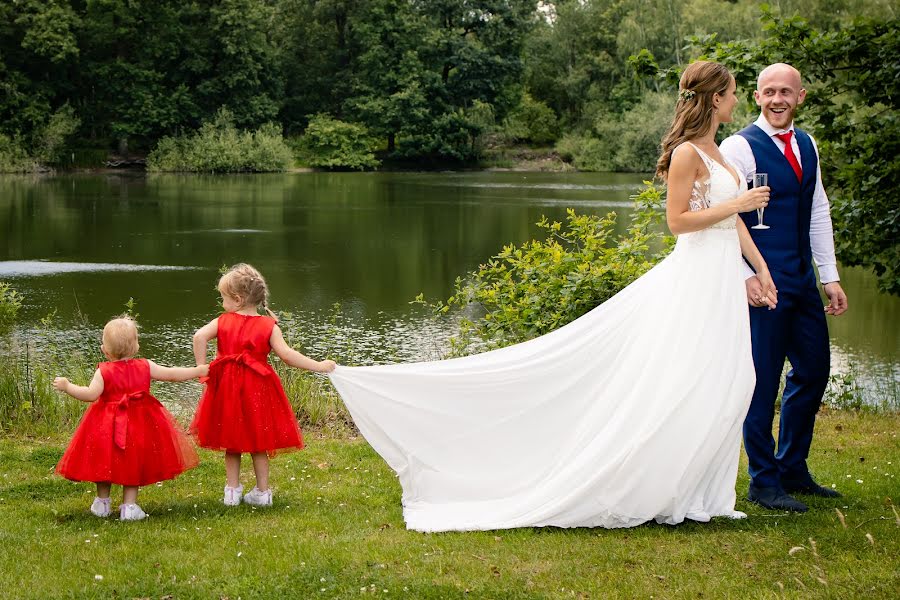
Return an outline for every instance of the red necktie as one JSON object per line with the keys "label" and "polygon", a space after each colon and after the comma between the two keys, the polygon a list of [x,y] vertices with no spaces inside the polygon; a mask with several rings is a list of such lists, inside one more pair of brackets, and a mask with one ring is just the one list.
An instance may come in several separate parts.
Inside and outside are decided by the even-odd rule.
{"label": "red necktie", "polygon": [[799,181],[802,181],[802,169],[796,156],[794,153],[791,143],[791,138],[794,131],[789,131],[779,134],[775,134],[775,136],[785,143],[784,155],[790,165],[793,169]]}

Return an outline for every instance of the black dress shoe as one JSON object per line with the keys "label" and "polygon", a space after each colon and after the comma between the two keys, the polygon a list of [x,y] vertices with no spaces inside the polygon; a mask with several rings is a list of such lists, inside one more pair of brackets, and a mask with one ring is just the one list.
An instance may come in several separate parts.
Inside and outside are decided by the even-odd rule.
{"label": "black dress shoe", "polygon": [[809,509],[805,504],[793,498],[777,487],[758,487],[750,485],[747,497],[749,501],[769,509],[790,511],[795,512],[805,512]]}
{"label": "black dress shoe", "polygon": [[782,479],[782,486],[785,492],[812,495],[829,498],[837,498],[842,496],[840,493],[833,489],[822,487],[810,478],[803,480],[798,480]]}

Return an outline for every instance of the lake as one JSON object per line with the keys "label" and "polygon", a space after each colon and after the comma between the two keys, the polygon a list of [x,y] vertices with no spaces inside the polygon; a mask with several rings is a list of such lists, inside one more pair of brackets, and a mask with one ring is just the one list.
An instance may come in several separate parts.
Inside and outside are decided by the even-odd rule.
{"label": "lake", "polygon": [[[8,281],[26,298],[16,335],[39,346],[68,350],[95,346],[104,320],[125,310],[125,304],[133,297],[142,328],[142,354],[163,363],[191,364],[190,334],[218,313],[215,285],[221,266],[243,261],[256,265],[269,281],[273,309],[285,316],[284,323],[298,349],[315,357],[329,356],[362,364],[438,358],[453,327],[408,304],[420,291],[431,301],[448,297],[454,282],[509,243],[519,243],[542,234],[534,224],[543,216],[563,221],[567,206],[584,213],[618,212],[620,232],[625,230],[632,195],[646,176],[632,174],[484,172],[407,173],[304,173],[230,176],[152,175],[126,172],[32,177],[0,176],[0,225],[5,237],[0,252],[0,280]],[[899,299],[877,293],[874,276],[860,269],[843,268],[840,275],[852,307],[845,316],[829,320],[833,349],[833,372],[852,374],[871,398],[896,397],[900,375]]]}

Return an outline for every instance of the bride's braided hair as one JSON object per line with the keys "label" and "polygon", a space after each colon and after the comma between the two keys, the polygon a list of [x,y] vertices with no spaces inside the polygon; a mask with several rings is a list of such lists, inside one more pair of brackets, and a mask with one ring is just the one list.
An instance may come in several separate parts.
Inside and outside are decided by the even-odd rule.
{"label": "bride's braided hair", "polygon": [[656,165],[656,176],[665,179],[668,173],[673,150],[685,141],[706,135],[713,123],[714,106],[713,101],[714,94],[725,95],[733,77],[724,65],[708,61],[697,61],[688,66],[682,74],[679,86],[679,94],[672,125],[662,141],[662,153]]}
{"label": "bride's braided hair", "polygon": [[265,280],[259,271],[249,264],[239,263],[231,267],[220,279],[218,285],[219,291],[237,298],[241,301],[242,306],[253,306],[261,308],[277,321],[278,319],[274,312],[268,308],[269,291]]}

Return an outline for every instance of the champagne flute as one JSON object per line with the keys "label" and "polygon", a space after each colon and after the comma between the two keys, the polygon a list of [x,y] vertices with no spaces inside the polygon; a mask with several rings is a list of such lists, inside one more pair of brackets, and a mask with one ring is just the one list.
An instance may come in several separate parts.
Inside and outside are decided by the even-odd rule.
{"label": "champagne flute", "polygon": [[[753,175],[753,186],[754,188],[768,185],[768,174],[758,172]],[[763,224],[763,216],[765,208],[761,207],[756,209],[758,220],[758,224],[751,227],[753,229],[769,229],[769,226]]]}

